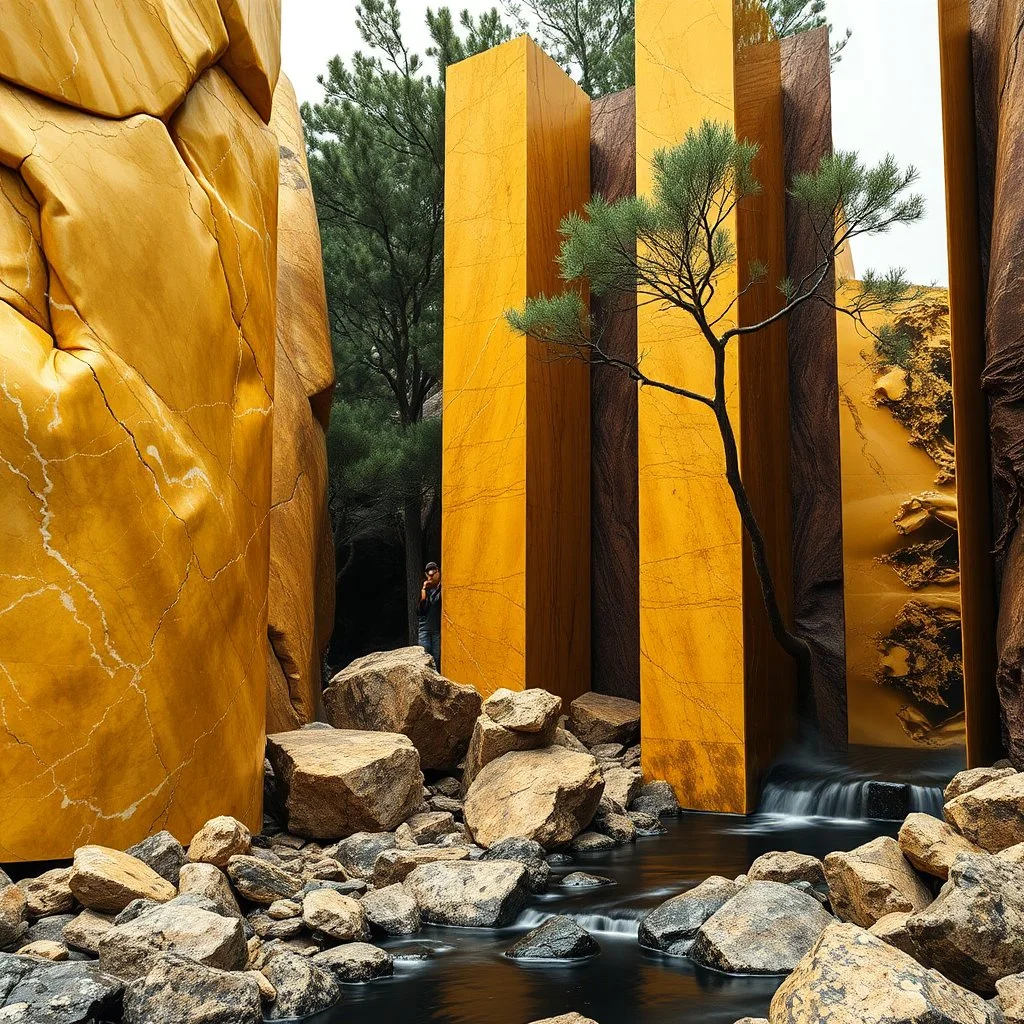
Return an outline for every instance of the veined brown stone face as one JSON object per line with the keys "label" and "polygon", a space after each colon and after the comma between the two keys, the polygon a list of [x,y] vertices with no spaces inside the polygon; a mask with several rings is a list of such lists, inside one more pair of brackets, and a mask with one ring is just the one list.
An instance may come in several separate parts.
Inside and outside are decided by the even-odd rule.
{"label": "veined brown stone face", "polygon": [[[137,5],[88,0],[49,3],[43,19],[35,2],[15,0],[7,7],[0,53],[0,712],[0,860],[54,858],[90,841],[121,848],[162,827],[185,840],[213,814],[228,813],[255,827],[259,824],[266,689],[270,538],[279,471],[273,468],[275,361],[319,326],[312,318],[275,346],[277,269],[278,137],[265,123],[278,77],[278,1],[166,0]],[[292,463],[318,468],[306,493],[307,524],[322,518],[322,429],[308,422],[304,450]],[[301,417],[302,401],[329,386],[322,333],[313,342],[315,373],[281,389]],[[313,591],[310,564],[299,597]]]}

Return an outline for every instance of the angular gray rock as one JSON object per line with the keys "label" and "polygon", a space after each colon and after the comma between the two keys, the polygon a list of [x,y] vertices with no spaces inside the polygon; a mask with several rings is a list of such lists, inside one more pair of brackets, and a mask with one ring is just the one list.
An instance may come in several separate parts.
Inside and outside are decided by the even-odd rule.
{"label": "angular gray rock", "polygon": [[787,884],[768,881],[751,881],[701,926],[690,954],[695,961],[707,967],[734,974],[784,974],[793,970],[814,945],[822,933],[834,920],[816,899]]}
{"label": "angular gray rock", "polygon": [[113,926],[99,939],[98,947],[100,968],[106,972],[125,981],[132,981],[146,974],[156,957],[162,953],[176,953],[206,965],[230,971],[243,970],[247,963],[248,953],[242,921],[188,905],[160,905],[145,912],[130,922]]}
{"label": "angular gray rock", "polygon": [[1024,868],[988,854],[961,853],[955,859],[938,897],[928,908],[910,918],[906,926],[925,962],[959,984],[985,995],[994,995],[996,980],[1024,970]]}
{"label": "angular gray rock", "polygon": [[575,753],[561,747],[553,746],[546,749],[509,753],[485,766],[474,780],[467,794],[465,806],[466,823],[478,844],[487,848],[508,837],[523,837],[535,840],[548,849],[567,844],[588,825],[595,813],[603,791],[603,779],[596,762],[590,755]]}
{"label": "angular gray rock", "polygon": [[394,958],[384,950],[364,942],[351,942],[316,954],[312,958],[312,963],[330,972],[338,982],[345,983],[366,982],[393,975]]}
{"label": "angular gray rock", "polygon": [[246,972],[225,971],[203,965],[180,955],[166,954],[154,959],[147,973],[130,984],[125,992],[124,1007],[124,1024],[262,1024],[263,1018],[259,986],[252,976]]}
{"label": "angular gray rock", "polygon": [[960,835],[985,850],[995,853],[1024,841],[1024,774],[1014,773],[970,790],[946,803],[943,813],[946,819]]}
{"label": "angular gray rock", "polygon": [[314,963],[310,958],[291,951],[281,951],[261,971],[275,989],[276,997],[264,1016],[269,1020],[274,1020],[308,1016],[327,1009],[339,1001],[341,997],[340,987],[332,972]]}
{"label": "angular gray rock", "polygon": [[915,913],[925,908],[932,900],[932,895],[904,857],[896,841],[886,835],[863,845],[848,853],[836,852],[829,854],[823,862],[833,910],[839,918],[867,928],[886,915],[895,912]]}
{"label": "angular gray rock", "polygon": [[165,830],[149,837],[129,848],[126,852],[146,864],[167,881],[177,887],[180,870],[187,858],[186,851],[180,842],[169,832]]}
{"label": "angular gray rock", "polygon": [[615,884],[613,879],[580,871],[576,871],[566,874],[557,884],[567,888],[592,888]]}
{"label": "angular gray rock", "polygon": [[387,935],[403,935],[414,934],[421,929],[421,921],[419,908],[414,898],[407,893],[402,884],[397,883],[368,892],[361,900],[361,905],[372,930]]}
{"label": "angular gray rock", "polygon": [[666,780],[655,780],[643,785],[638,794],[629,806],[629,810],[650,814],[656,817],[672,817],[679,816],[682,811],[671,785]]}
{"label": "angular gray rock", "polygon": [[7,1018],[19,1024],[88,1024],[95,1020],[116,1020],[122,1001],[123,983],[98,969],[94,964],[83,962],[55,963],[29,956],[0,954],[0,1007],[22,1006],[24,1014]]}
{"label": "angular gray rock", "polygon": [[536,841],[520,837],[509,837],[500,841],[482,854],[480,860],[503,860],[521,863],[527,870],[527,884],[531,892],[538,894],[546,891],[549,884],[551,871],[550,866],[546,861],[544,848]]}
{"label": "angular gray rock", "polygon": [[473,727],[481,707],[480,696],[472,686],[461,685],[444,678],[434,669],[431,657],[421,647],[409,647],[398,650],[371,654],[358,659],[334,676],[324,694],[324,704],[328,720],[335,728],[404,734],[419,752],[420,762],[424,768],[446,770],[454,768],[465,754]]}
{"label": "angular gray rock", "polygon": [[711,876],[695,887],[666,901],[646,915],[639,925],[638,940],[642,946],[677,956],[688,955],[698,932],[702,925],[740,891],[735,882],[720,876]]}
{"label": "angular gray rock", "polygon": [[254,856],[239,855],[231,858],[227,866],[227,872],[232,884],[239,894],[251,902],[269,905],[278,899],[294,897],[301,889],[305,880],[299,875]]}
{"label": "angular gray rock", "polygon": [[995,1018],[983,1000],[932,970],[927,969],[906,954],[852,924],[833,923],[822,934],[817,943],[775,993],[768,1017],[773,1024],[912,1024],[995,1024]]}
{"label": "angular gray rock", "polygon": [[515,942],[505,953],[506,957],[515,960],[577,960],[596,956],[601,950],[595,939],[572,918],[565,916],[556,916],[550,918]]}
{"label": "angular gray rock", "polygon": [[[24,943],[34,943],[42,941],[49,941],[67,945],[62,930],[70,923],[76,920],[77,914],[57,914],[41,918],[32,923],[24,938]],[[23,948],[18,952],[24,952]]]}
{"label": "angular gray rock", "polygon": [[422,920],[436,924],[470,927],[500,927],[511,923],[524,905],[528,893],[525,867],[519,863],[504,861],[460,861],[451,863],[435,863],[416,867],[403,884],[419,905]]}
{"label": "angular gray rock", "polygon": [[324,851],[341,863],[348,874],[354,877],[369,880],[373,878],[374,866],[379,855],[386,850],[397,848],[397,840],[392,832],[357,832]]}
{"label": "angular gray rock", "polygon": [[366,732],[332,729],[319,729],[279,733],[267,737],[267,755],[272,764],[289,832],[316,839],[336,840],[360,832],[390,831],[410,816],[421,805],[423,780],[417,750],[406,736],[391,732]]}
{"label": "angular gray rock", "polygon": [[630,746],[639,740],[640,722],[640,706],[638,702],[595,692],[588,692],[575,699],[570,706],[568,729],[589,748],[599,744],[612,743]]}

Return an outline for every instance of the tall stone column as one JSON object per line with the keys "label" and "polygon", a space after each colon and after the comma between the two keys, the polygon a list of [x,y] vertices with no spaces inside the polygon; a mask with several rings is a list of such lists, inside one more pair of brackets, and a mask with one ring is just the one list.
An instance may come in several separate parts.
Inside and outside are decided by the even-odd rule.
{"label": "tall stone column", "polygon": [[[793,665],[770,636],[760,587],[725,473],[722,444],[712,412],[702,405],[649,388],[641,390],[639,407],[640,601],[642,739],[645,775],[669,779],[685,807],[742,813],[755,807],[760,776],[792,729],[796,698]],[[778,42],[744,46],[745,41],[768,36],[764,11],[732,0],[647,0],[637,6],[636,42],[637,192],[644,195],[651,190],[651,158],[655,150],[681,142],[687,130],[707,119],[728,123],[739,135],[762,145],[754,167],[763,193],[744,202],[726,226],[737,245],[737,263],[719,279],[715,312],[743,325],[758,322],[782,302],[774,283],[786,276],[781,75]],[[789,611],[791,581],[789,465],[788,374],[785,325],[730,343],[728,359],[729,409],[738,431],[742,473],[767,541],[780,600]],[[706,393],[713,392],[713,353],[685,312],[647,304],[638,309],[638,346],[647,375]],[[746,289],[749,263],[755,258],[769,265],[769,282]]]}
{"label": "tall stone column", "polygon": [[531,296],[560,289],[557,264],[560,219],[589,199],[590,101],[530,39],[522,37],[451,67],[447,78],[442,539],[443,602],[442,667],[445,675],[488,694],[499,688],[543,687],[570,700],[590,687],[590,445],[589,368],[582,360],[558,354],[542,343],[513,334],[502,315]]}

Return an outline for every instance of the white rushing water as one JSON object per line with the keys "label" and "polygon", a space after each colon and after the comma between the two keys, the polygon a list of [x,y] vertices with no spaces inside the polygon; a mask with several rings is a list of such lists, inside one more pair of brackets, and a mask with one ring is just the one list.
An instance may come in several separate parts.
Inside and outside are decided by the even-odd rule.
{"label": "white rushing water", "polygon": [[570,918],[590,933],[615,934],[636,937],[638,933],[640,920],[648,911],[644,909],[623,907],[621,911],[622,916],[613,917],[598,913],[583,914],[570,912],[559,915],[533,909],[525,910],[516,921],[516,927],[533,929],[554,916],[565,916]]}

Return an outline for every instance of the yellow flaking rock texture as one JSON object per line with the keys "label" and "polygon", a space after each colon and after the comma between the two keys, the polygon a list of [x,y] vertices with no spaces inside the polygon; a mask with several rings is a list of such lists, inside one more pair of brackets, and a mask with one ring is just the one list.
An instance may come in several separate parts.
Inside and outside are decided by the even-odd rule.
{"label": "yellow flaking rock texture", "polygon": [[[217,6],[214,0],[80,0],[45,4],[11,0],[0,38],[0,708],[0,861],[65,857],[85,842],[122,848],[164,827],[185,841],[212,815],[229,813],[252,827],[259,826],[267,678],[274,395],[279,326],[276,310],[278,147],[258,90],[239,67],[259,68],[270,94],[277,76],[279,4],[273,0]],[[302,530],[318,539],[323,520],[322,486],[310,488]],[[323,473],[322,438],[308,441],[303,457]],[[312,336],[322,364],[324,338],[297,331],[292,344]]]}

